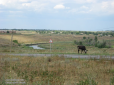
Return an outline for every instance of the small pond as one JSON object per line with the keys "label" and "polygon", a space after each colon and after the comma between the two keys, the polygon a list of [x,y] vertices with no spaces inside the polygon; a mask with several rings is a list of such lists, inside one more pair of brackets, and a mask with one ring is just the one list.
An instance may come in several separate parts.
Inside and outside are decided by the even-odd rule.
{"label": "small pond", "polygon": [[45,49],[37,46],[39,45],[32,45],[28,47],[33,47],[33,49]]}

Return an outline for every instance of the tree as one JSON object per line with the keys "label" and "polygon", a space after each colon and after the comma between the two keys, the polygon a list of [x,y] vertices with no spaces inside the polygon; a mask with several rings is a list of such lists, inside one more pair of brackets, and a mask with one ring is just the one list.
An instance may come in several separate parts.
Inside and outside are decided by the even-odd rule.
{"label": "tree", "polygon": [[85,35],[83,38],[84,39],[86,39]]}
{"label": "tree", "polygon": [[81,42],[80,40],[79,45],[83,45],[82,40]]}
{"label": "tree", "polygon": [[98,39],[96,35],[94,39],[95,41],[96,43]]}
{"label": "tree", "polygon": [[9,31],[6,32],[9,33]]}

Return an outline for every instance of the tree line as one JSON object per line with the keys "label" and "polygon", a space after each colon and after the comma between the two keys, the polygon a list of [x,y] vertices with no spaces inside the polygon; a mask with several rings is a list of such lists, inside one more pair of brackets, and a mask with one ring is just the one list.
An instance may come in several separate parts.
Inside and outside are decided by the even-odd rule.
{"label": "tree line", "polygon": [[70,31],[56,30],[37,30],[36,33],[43,34],[66,34],[79,35],[85,35],[83,34],[89,35],[90,34],[104,36],[113,36],[114,38],[114,31],[98,31],[94,32],[88,31]]}

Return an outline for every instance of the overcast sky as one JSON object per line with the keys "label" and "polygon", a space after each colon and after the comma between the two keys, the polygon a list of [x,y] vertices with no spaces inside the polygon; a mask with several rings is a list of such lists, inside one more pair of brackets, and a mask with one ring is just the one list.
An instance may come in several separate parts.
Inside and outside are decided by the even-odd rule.
{"label": "overcast sky", "polygon": [[86,31],[99,31],[110,30],[114,30],[114,0],[0,0],[0,29],[6,28],[7,29],[15,29],[13,28],[20,29],[44,29],[61,30],[67,30]]}

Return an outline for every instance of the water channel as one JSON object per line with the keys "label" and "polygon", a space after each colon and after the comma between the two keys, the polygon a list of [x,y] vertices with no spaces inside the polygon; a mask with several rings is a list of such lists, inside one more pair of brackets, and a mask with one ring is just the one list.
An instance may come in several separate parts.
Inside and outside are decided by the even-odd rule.
{"label": "water channel", "polygon": [[45,49],[37,46],[39,45],[32,45],[28,47],[33,47],[33,49]]}

